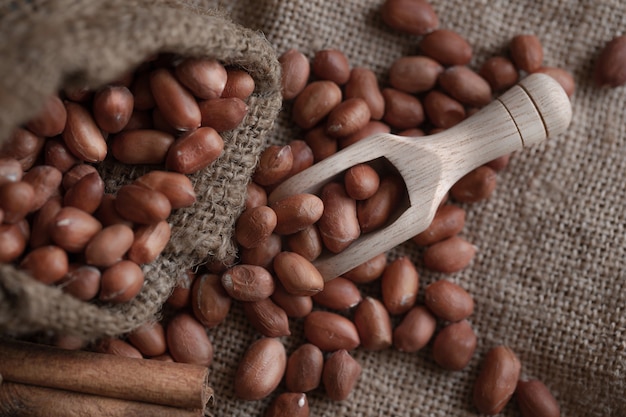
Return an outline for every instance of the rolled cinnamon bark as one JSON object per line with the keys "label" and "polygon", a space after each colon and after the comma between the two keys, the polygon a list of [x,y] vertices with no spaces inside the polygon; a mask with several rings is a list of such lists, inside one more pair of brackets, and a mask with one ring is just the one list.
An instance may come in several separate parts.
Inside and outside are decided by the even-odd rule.
{"label": "rolled cinnamon bark", "polygon": [[161,405],[117,399],[69,391],[59,390],[31,385],[22,384],[4,381],[0,386],[0,417],[126,417],[130,416],[137,417],[203,417],[203,409],[194,410],[180,409]]}
{"label": "rolled cinnamon bark", "polygon": [[189,364],[123,357],[84,351],[70,351],[48,346],[12,340],[0,339],[0,371],[5,383],[11,382],[65,390],[106,397],[157,404],[186,409],[203,409],[212,398],[213,392],[208,383],[208,368]]}

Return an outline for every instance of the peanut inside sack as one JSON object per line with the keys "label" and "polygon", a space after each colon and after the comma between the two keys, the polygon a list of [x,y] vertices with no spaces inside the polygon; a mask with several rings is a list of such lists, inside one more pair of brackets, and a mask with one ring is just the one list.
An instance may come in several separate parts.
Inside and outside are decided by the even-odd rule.
{"label": "peanut inside sack", "polygon": [[[243,119],[234,129],[222,132],[223,150],[211,165],[188,176],[197,198],[192,206],[173,210],[167,221],[171,226],[171,237],[162,255],[155,261],[141,266],[145,279],[140,292],[128,303],[85,303],[52,286],[46,286],[9,264],[2,264],[0,321],[3,330],[18,334],[44,330],[51,330],[88,339],[125,333],[156,316],[175,285],[180,272],[210,261],[223,262],[232,258],[234,250],[231,239],[233,222],[243,206],[245,187],[253,171],[266,133],[271,127],[280,106],[279,70],[274,51],[266,41],[256,33],[233,23],[221,13],[172,2],[118,2],[113,4],[57,2],[40,1],[11,4],[2,26],[3,82],[2,108],[8,110],[3,112],[1,130],[4,144],[14,129],[37,115],[47,98],[63,91],[74,91],[86,88],[94,91],[122,77],[159,54],[175,54],[179,61],[186,57],[211,58],[231,68],[245,71],[254,82],[254,91],[249,92],[245,103],[247,110]],[[89,162],[99,170],[107,193],[114,193],[150,170],[141,165],[120,164],[114,157],[101,163]],[[186,30],[181,32],[179,23],[184,21]]]}

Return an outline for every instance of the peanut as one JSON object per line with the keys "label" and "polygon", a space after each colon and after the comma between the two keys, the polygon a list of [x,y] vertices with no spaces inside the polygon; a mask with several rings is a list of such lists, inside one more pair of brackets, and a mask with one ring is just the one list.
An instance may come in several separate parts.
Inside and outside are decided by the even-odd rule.
{"label": "peanut", "polygon": [[322,253],[323,247],[322,239],[317,226],[315,225],[311,225],[302,230],[286,237],[286,246],[290,252],[294,252],[302,256],[309,261],[313,261]]}
{"label": "peanut", "polygon": [[264,417],[309,417],[309,406],[306,394],[293,392],[287,392],[281,394],[276,397],[265,412]]}
{"label": "peanut", "polygon": [[323,368],[322,379],[326,394],[331,400],[340,401],[347,399],[355,387],[360,377],[362,370],[361,365],[344,349],[340,349],[330,355],[326,361]]}
{"label": "peanut", "polygon": [[56,95],[50,95],[45,101],[42,108],[36,117],[27,122],[26,128],[38,136],[47,137],[52,137],[61,134],[66,123],[67,115],[65,107],[61,99]]}
{"label": "peanut", "polygon": [[484,358],[479,374],[475,382],[473,394],[473,401],[476,408],[483,414],[494,415],[498,414],[508,402],[514,393],[519,377],[521,368],[521,364],[519,360],[511,349],[505,346],[498,346],[491,349]]}
{"label": "peanut", "polygon": [[161,110],[162,114],[165,119],[175,130],[186,131],[195,129],[199,127],[201,122],[201,115],[199,107],[194,96],[177,80],[172,72],[164,67],[153,71],[150,75],[150,88],[157,107]]}
{"label": "peanut", "polygon": [[424,253],[423,262],[426,267],[434,271],[446,273],[452,273],[460,271],[470,264],[477,250],[476,246],[456,235],[438,242],[427,248]]}
{"label": "peanut", "polygon": [[253,176],[253,180],[259,185],[266,186],[276,184],[282,180],[290,173],[293,166],[293,154],[289,145],[282,146],[278,145],[270,145],[262,151],[258,165]]}
{"label": "peanut", "polygon": [[239,245],[245,248],[253,248],[258,246],[264,242],[274,231],[277,224],[277,214],[270,207],[264,206],[260,206],[244,211],[239,217],[236,223],[235,230],[235,237]]}
{"label": "peanut", "polygon": [[380,12],[383,22],[392,28],[396,30],[419,36],[427,34],[436,29],[439,25],[438,17],[429,2],[425,0],[386,0],[383,4]]}
{"label": "peanut", "polygon": [[133,330],[128,336],[128,341],[144,355],[150,357],[162,355],[167,352],[167,345],[164,326],[157,322],[147,322]]}
{"label": "peanut", "polygon": [[380,183],[380,177],[376,170],[366,164],[359,164],[350,168],[344,175],[344,183],[347,195],[356,200],[365,200],[373,196],[378,190]]}
{"label": "peanut", "polygon": [[204,366],[208,366],[212,363],[214,351],[213,346],[203,326],[191,315],[187,313],[177,313],[168,324],[166,331],[166,339],[169,352],[176,362],[180,362]]}
{"label": "peanut", "polygon": [[470,294],[460,286],[450,281],[442,279],[431,284],[426,287],[424,300],[426,307],[438,317],[444,320],[452,322],[458,322],[468,317],[473,313],[474,307],[474,301]]}
{"label": "peanut", "polygon": [[413,242],[421,246],[428,246],[458,234],[464,228],[466,214],[465,210],[460,207],[450,204],[446,204],[437,211],[433,220],[427,229],[412,238]]}
{"label": "peanut", "polygon": [[238,264],[230,268],[222,274],[221,279],[222,284],[227,293],[233,298],[240,301],[248,301],[246,302],[259,301],[268,298],[274,291],[275,286],[272,275],[265,269],[259,266]]}
{"label": "peanut", "polygon": [[245,315],[250,323],[258,332],[267,337],[274,337],[289,336],[291,333],[289,327],[288,317],[285,311],[269,298],[265,298],[258,301],[243,303],[243,310]]}
{"label": "peanut", "polygon": [[451,187],[450,192],[451,197],[457,201],[465,203],[474,203],[489,198],[494,191],[496,186],[497,176],[496,171],[485,165],[475,169],[464,176]]}
{"label": "peanut", "polygon": [[304,89],[296,98],[293,104],[293,109],[292,113],[294,122],[303,129],[310,129],[316,125],[332,111],[342,100],[342,92],[339,86],[335,82],[323,80],[315,81],[307,85]]}
{"label": "peanut", "polygon": [[31,251],[24,257],[20,263],[20,268],[28,272],[32,277],[41,282],[47,284],[51,284],[56,282],[63,278],[67,273],[69,263],[67,253],[62,249],[57,246],[50,245],[40,247]]}
{"label": "peanut", "polygon": [[16,128],[10,137],[4,142],[0,148],[0,158],[12,158],[18,160],[23,170],[26,171],[32,168],[38,159],[45,144],[45,137],[38,136],[25,129],[20,128]]}
{"label": "peanut", "polygon": [[518,381],[515,394],[521,413],[522,417],[560,417],[560,406],[546,385],[542,382],[536,379]]}
{"label": "peanut", "polygon": [[234,386],[235,395],[241,399],[250,401],[255,400],[259,400],[266,397],[277,388],[282,379],[285,371],[287,360],[285,349],[282,343],[277,338],[261,338],[250,345],[240,361],[235,376],[237,382]]}
{"label": "peanut", "polygon": [[466,116],[464,107],[460,102],[441,92],[436,90],[431,91],[424,97],[423,104],[425,112],[432,124],[436,127],[447,129],[461,122]]}
{"label": "peanut", "polygon": [[133,165],[138,164],[162,164],[165,160],[168,151],[175,141],[174,136],[166,132],[153,129],[137,129],[124,131],[114,136],[111,142],[111,154],[119,161],[125,164]]}
{"label": "peanut", "polygon": [[28,182],[22,181],[18,181],[16,182],[10,182],[0,185],[0,208],[4,214],[3,222],[10,224],[16,223],[25,218],[25,217],[32,209],[35,198],[35,190]]}
{"label": "peanut", "polygon": [[357,207],[356,202],[347,195],[343,185],[335,182],[332,182],[325,185],[321,192],[321,197],[324,207],[323,213],[318,223],[319,230],[325,247],[332,252],[337,253],[343,250],[359,237],[361,232],[357,215]]}
{"label": "peanut", "polygon": [[94,172],[83,177],[70,188],[66,192],[64,196],[64,206],[70,206],[78,208],[88,213],[93,214],[100,205],[104,194],[104,190],[105,186],[103,180],[97,172]]}
{"label": "peanut", "polygon": [[167,169],[186,174],[191,174],[199,171],[207,167],[211,164],[223,153],[224,145],[223,139],[216,130],[210,127],[202,127],[186,133],[177,139],[169,149],[165,161],[165,165]]}
{"label": "peanut", "polygon": [[361,294],[357,286],[351,281],[342,277],[338,277],[325,283],[324,289],[313,296],[313,301],[318,304],[324,307],[335,310],[348,310],[360,304],[362,300]]}
{"label": "peanut", "polygon": [[68,206],[60,209],[57,213],[52,223],[49,227],[49,231],[52,241],[62,248],[69,252],[74,253],[82,252],[88,243],[102,228],[101,223],[88,213],[80,209]]}
{"label": "peanut", "polygon": [[70,151],[62,140],[58,139],[48,139],[44,146],[44,161],[45,165],[49,165],[59,169],[63,174],[80,162]]}
{"label": "peanut", "polygon": [[344,87],[346,99],[355,98],[361,98],[366,102],[369,109],[371,118],[375,120],[380,120],[384,114],[385,105],[384,98],[378,84],[376,74],[371,70],[361,67],[356,67],[351,70],[349,79]]}
{"label": "peanut", "polygon": [[442,65],[430,57],[417,55],[419,56],[407,56],[401,57],[393,62],[389,70],[389,82],[392,87],[404,92],[414,94],[428,91],[435,87],[439,75],[444,69]]}
{"label": "peanut", "polygon": [[175,74],[177,79],[198,98],[203,99],[211,99],[220,97],[225,89],[228,73],[222,64],[215,60],[203,58],[187,58],[175,67]]}
{"label": "peanut", "polygon": [[523,34],[512,37],[510,44],[510,52],[512,60],[517,68],[528,73],[534,72],[542,66],[543,58],[543,47],[538,37],[531,34]]}
{"label": "peanut", "polygon": [[287,389],[292,392],[308,392],[317,388],[320,384],[324,363],[324,359],[322,351],[316,346],[310,343],[306,343],[299,346],[288,358],[285,373],[285,384]]}
{"label": "peanut", "polygon": [[313,303],[311,296],[299,296],[291,294],[285,290],[281,283],[277,284],[274,292],[271,296],[272,300],[281,308],[284,310],[288,317],[299,318],[305,317],[312,311]]}
{"label": "peanut", "polygon": [[358,284],[362,284],[371,282],[381,277],[387,265],[387,258],[385,253],[382,253],[347,272],[343,276]]}
{"label": "peanut", "polygon": [[488,82],[492,90],[498,92],[503,91],[511,87],[517,83],[519,79],[519,74],[513,62],[507,58],[500,56],[496,56],[488,59],[483,63],[478,74]]}
{"label": "peanut", "polygon": [[290,100],[296,97],[305,87],[308,81],[310,73],[310,65],[307,57],[296,49],[290,49],[284,53],[278,58],[282,68],[281,79],[282,95],[284,100]]}
{"label": "peanut", "polygon": [[424,122],[424,113],[422,104],[417,97],[393,88],[384,88],[382,92],[385,102],[385,113],[383,117],[384,121],[393,127],[400,130],[416,127]]}
{"label": "peanut", "polygon": [[304,325],[304,334],[307,340],[318,347],[323,351],[335,351],[341,349],[352,350],[359,346],[360,342],[359,334],[353,322],[346,318],[338,314],[324,311],[313,311],[305,318]]}
{"label": "peanut", "polygon": [[191,291],[191,306],[195,316],[206,328],[212,328],[220,324],[226,317],[230,309],[232,303],[232,299],[227,293],[222,285],[220,276],[216,274],[203,274],[195,279]]}
{"label": "peanut", "polygon": [[122,224],[118,224],[106,227],[92,237],[85,248],[85,260],[87,264],[100,267],[108,267],[121,260],[133,243],[134,236],[133,231],[130,227]]}
{"label": "peanut", "polygon": [[439,75],[438,81],[443,90],[447,92],[452,97],[462,103],[471,106],[480,108],[491,102],[492,98],[492,93],[491,88],[485,79],[469,68],[461,65],[457,65],[448,68]]}
{"label": "peanut", "polygon": [[434,334],[436,327],[436,319],[430,311],[425,306],[415,306],[409,310],[400,323],[393,331],[393,344],[395,348],[402,352],[406,352],[411,353],[416,352],[426,346]]}
{"label": "peanut", "polygon": [[341,137],[348,136],[357,132],[365,126],[369,122],[371,115],[369,107],[366,101],[360,98],[349,98],[344,101],[331,110],[326,121],[326,132],[329,136],[336,137]]}
{"label": "peanut", "polygon": [[196,197],[193,185],[187,176],[180,173],[156,170],[147,173],[135,180],[134,184],[138,185],[160,192],[166,196],[171,205],[172,209],[176,209],[190,206],[196,201]]}
{"label": "peanut", "polygon": [[460,65],[464,65],[468,64],[472,57],[472,49],[468,42],[459,34],[451,30],[443,29],[438,29],[424,36],[420,42],[419,47],[424,54],[445,66]]}
{"label": "peanut", "polygon": [[367,350],[375,351],[387,349],[392,345],[392,323],[388,312],[382,302],[371,297],[366,297],[358,306],[354,313],[354,322],[358,332],[362,347]]}
{"label": "peanut", "polygon": [[142,270],[136,263],[126,260],[122,260],[104,270],[101,277],[101,288],[99,296],[99,300],[115,303],[120,303],[129,301],[135,298],[143,286],[144,280],[144,275]]}
{"label": "peanut", "polygon": [[391,175],[382,178],[375,194],[368,199],[357,202],[357,215],[360,229],[362,233],[367,233],[378,229],[384,226],[392,216],[393,212],[398,206],[405,194],[405,187],[401,176]]}
{"label": "peanut", "polygon": [[403,256],[394,260],[386,267],[381,280],[381,289],[383,302],[390,314],[396,315],[405,313],[412,308],[416,301],[419,287],[419,275],[415,266],[408,257]]}
{"label": "peanut", "polygon": [[275,214],[277,221],[275,228],[275,232],[282,235],[289,235],[300,231],[316,223],[322,217],[324,210],[324,205],[322,200],[314,194],[296,194],[284,198],[273,203],[271,208]]}
{"label": "peanut", "polygon": [[163,193],[153,190],[148,189],[139,185],[129,184],[121,187],[118,191],[114,204],[116,210],[122,217],[135,223],[144,224],[156,223],[165,220],[170,215],[171,209],[171,205],[168,199]]}
{"label": "peanut", "polygon": [[604,45],[595,63],[593,73],[593,77],[596,85],[600,87],[618,87],[626,84],[626,67],[623,62],[626,62],[626,35],[622,35],[615,37]]}
{"label": "peanut", "polygon": [[328,49],[326,50],[320,50],[316,52],[311,65],[312,73],[319,79],[332,81],[338,85],[342,85],[346,83],[350,76],[350,65],[348,59],[343,52],[335,49]]}
{"label": "peanut", "polygon": [[92,106],[92,110],[95,121],[99,128],[108,133],[116,133],[121,131],[126,125],[131,117],[134,105],[134,99],[132,94],[127,87],[119,85],[107,85],[96,92],[93,99]]}
{"label": "peanut", "polygon": [[202,116],[201,121],[201,126],[210,127],[221,133],[222,132],[232,130],[239,126],[246,116],[248,112],[248,106],[244,101],[236,97],[228,98],[214,98],[202,101],[199,104],[200,111]]}
{"label": "peanut", "polygon": [[223,98],[235,97],[244,101],[255,91],[255,80],[245,71],[232,68],[227,68],[227,81],[221,96]]}
{"label": "peanut", "polygon": [[274,271],[278,279],[289,293],[295,295],[310,296],[320,292],[324,287],[324,279],[312,263],[302,256],[293,252],[283,251],[276,255],[273,262]]}
{"label": "peanut", "polygon": [[101,273],[99,269],[91,266],[75,264],[70,264],[68,272],[57,284],[65,293],[69,294],[82,301],[88,301],[94,299],[97,295],[100,289],[101,279]]}
{"label": "peanut", "polygon": [[473,356],[477,343],[477,338],[471,326],[467,320],[463,320],[459,322],[448,324],[437,335],[434,340],[433,347],[433,359],[438,365],[447,370],[458,371],[465,368]]}
{"label": "peanut", "polygon": [[80,104],[69,102],[65,102],[67,114],[67,120],[62,135],[65,144],[72,153],[81,160],[87,162],[98,162],[103,161],[106,156],[108,151],[106,142],[99,128],[90,113]]}

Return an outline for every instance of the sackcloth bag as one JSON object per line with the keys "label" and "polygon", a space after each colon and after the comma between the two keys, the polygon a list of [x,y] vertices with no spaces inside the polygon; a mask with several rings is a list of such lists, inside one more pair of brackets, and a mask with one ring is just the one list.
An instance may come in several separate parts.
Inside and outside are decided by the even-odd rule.
{"label": "sackcloth bag", "polygon": [[[191,176],[198,200],[191,208],[176,210],[168,220],[172,228],[172,237],[163,254],[154,262],[144,267],[146,281],[139,295],[131,302],[119,304],[81,302],[55,287],[43,285],[10,265],[0,265],[0,333],[19,335],[43,331],[79,336],[87,340],[125,334],[148,320],[156,320],[181,271],[209,262],[225,262],[233,259],[236,249],[231,238],[235,220],[243,208],[247,184],[254,170],[267,133],[271,128],[281,105],[280,86],[280,70],[275,51],[262,35],[232,22],[224,13],[175,1],[125,0],[113,1],[26,0],[22,1],[2,1],[0,8],[0,145],[8,136],[12,129],[34,116],[41,106],[44,98],[64,88],[79,87],[96,88],[114,80],[157,53],[174,53],[184,57],[207,57],[218,59],[226,65],[246,69],[256,81],[256,90],[248,100],[249,112],[239,127],[224,134],[225,148],[223,155],[210,167]],[[144,169],[105,161],[99,168],[109,193],[144,173]]]}

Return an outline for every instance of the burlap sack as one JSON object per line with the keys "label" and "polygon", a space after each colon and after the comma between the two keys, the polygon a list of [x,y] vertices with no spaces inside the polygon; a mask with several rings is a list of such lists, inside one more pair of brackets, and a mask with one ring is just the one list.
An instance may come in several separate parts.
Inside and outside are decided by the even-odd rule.
{"label": "burlap sack", "polygon": [[[256,90],[248,101],[249,112],[240,127],[224,135],[225,151],[213,166],[191,177],[198,199],[192,208],[175,211],[168,221],[172,226],[172,241],[156,262],[145,267],[146,283],[135,301],[120,305],[99,305],[80,302],[56,288],[42,285],[8,265],[0,265],[0,331],[20,334],[42,330],[78,335],[88,339],[125,333],[157,315],[173,287],[180,272],[208,261],[223,261],[233,257],[235,250],[231,237],[234,223],[243,206],[246,185],[255,167],[266,133],[271,127],[281,105],[279,78],[280,73],[274,50],[262,35],[233,23],[222,14],[174,1],[128,0],[110,1],[3,1],[0,7],[0,145],[12,129],[36,114],[44,98],[64,87],[83,86],[94,88],[116,79],[156,53],[168,52],[186,56],[207,56],[248,70],[256,82]],[[142,168],[126,167],[110,161],[100,166],[108,191],[112,192],[142,173]]]}
{"label": "burlap sack", "polygon": [[[363,375],[348,401],[334,402],[325,399],[322,389],[309,394],[312,416],[477,416],[471,400],[472,386],[486,351],[497,344],[507,344],[521,357],[524,376],[542,379],[560,402],[563,416],[626,416],[624,395],[626,366],[626,317],[624,313],[626,208],[623,201],[626,196],[626,89],[599,90],[591,84],[591,66],[603,44],[626,29],[626,3],[616,0],[595,1],[589,0],[431,0],[443,27],[455,30],[469,39],[474,48],[474,69],[490,56],[503,51],[512,36],[521,32],[536,33],[544,43],[546,65],[563,67],[574,74],[578,85],[573,101],[574,117],[569,132],[538,147],[515,155],[509,167],[500,175],[497,190],[489,201],[468,206],[468,219],[462,235],[479,247],[479,252],[469,269],[447,277],[467,289],[476,301],[476,311],[470,320],[480,341],[475,355],[466,371],[444,372],[433,363],[430,346],[417,354],[403,354],[392,349],[382,352],[355,351],[355,356],[363,366]],[[417,38],[393,32],[382,25],[378,12],[383,0],[279,0],[255,1],[219,2],[230,9],[238,22],[264,32],[279,54],[294,46],[310,56],[319,48],[339,48],[345,52],[353,66],[361,65],[375,70],[384,84],[390,64],[399,56],[417,53]],[[244,403],[233,398],[234,371],[246,347],[257,337],[237,306],[226,323],[210,332],[217,353],[212,368],[216,400],[213,416],[260,416],[268,401]],[[281,144],[298,136],[285,114],[272,139]],[[300,321],[292,321],[292,336],[284,338],[289,353],[304,340]],[[420,265],[421,254],[409,243],[391,254],[390,258],[407,252]],[[421,288],[444,276],[421,269]],[[520,416],[514,402],[508,405],[502,415]],[[364,293],[378,294],[378,286],[363,288]]]}

